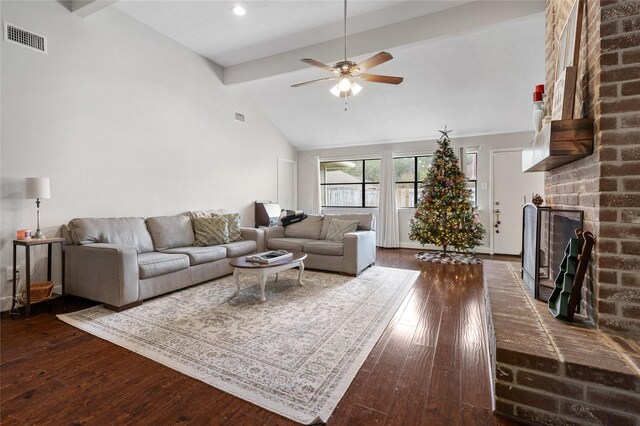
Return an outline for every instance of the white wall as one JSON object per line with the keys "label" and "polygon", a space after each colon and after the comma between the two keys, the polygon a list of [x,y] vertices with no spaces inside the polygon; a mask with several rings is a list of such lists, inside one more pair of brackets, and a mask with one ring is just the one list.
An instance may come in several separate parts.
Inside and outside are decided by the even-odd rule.
{"label": "white wall", "polygon": [[[52,198],[42,202],[42,227],[49,236],[58,233],[60,225],[75,217],[142,216],[167,215],[198,208],[225,208],[241,212],[243,225],[253,225],[253,200],[277,199],[277,157],[295,160],[295,150],[256,105],[237,88],[225,88],[220,81],[220,68],[113,8],[108,8],[84,19],[72,14],[59,2],[1,1],[2,20],[48,37],[48,54],[44,55],[5,41],[1,41],[1,226],[1,254],[0,296],[9,297],[12,287],[5,277],[5,267],[11,264],[11,242],[18,228],[35,228],[35,201],[24,199],[24,178],[28,176],[50,176]],[[235,111],[246,114],[246,125],[234,121]],[[41,262],[38,268],[39,276],[44,268]]]}
{"label": "white wall", "polygon": [[[409,142],[322,149],[302,151],[298,152],[298,208],[307,211],[311,211],[312,203],[312,177],[313,169],[310,164],[314,156],[318,156],[322,159],[350,159],[379,158],[382,152],[390,151],[397,155],[401,154],[414,155],[432,153],[437,147],[437,142],[433,140]],[[490,151],[494,149],[523,147],[530,142],[534,134],[533,132],[512,133],[472,137],[456,138],[454,132],[450,133],[451,144],[454,148],[461,147],[467,148],[467,152],[478,152],[478,168],[477,172],[478,190],[478,204],[481,222],[488,232],[477,252],[490,253],[491,210],[490,205]],[[399,232],[400,246],[410,248],[422,248],[421,244],[409,240],[409,220],[414,211],[413,207],[399,210]],[[354,209],[323,208],[324,214],[347,212]],[[356,209],[360,211],[371,211],[377,216],[377,209]],[[455,123],[449,123],[449,127],[455,129]]]}

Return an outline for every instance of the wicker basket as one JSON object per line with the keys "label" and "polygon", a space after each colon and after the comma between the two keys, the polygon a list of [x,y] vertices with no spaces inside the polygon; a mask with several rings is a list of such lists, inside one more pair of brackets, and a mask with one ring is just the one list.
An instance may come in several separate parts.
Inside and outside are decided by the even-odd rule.
{"label": "wicker basket", "polygon": [[[48,299],[52,296],[53,288],[55,283],[52,281],[48,281],[44,282],[36,282],[30,284],[30,303],[33,303]],[[20,301],[22,303],[26,303],[26,289],[24,289],[21,294]]]}

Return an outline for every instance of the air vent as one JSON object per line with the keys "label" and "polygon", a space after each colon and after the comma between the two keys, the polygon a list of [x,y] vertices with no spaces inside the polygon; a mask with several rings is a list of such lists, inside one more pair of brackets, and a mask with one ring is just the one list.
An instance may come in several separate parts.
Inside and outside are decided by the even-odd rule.
{"label": "air vent", "polygon": [[4,22],[4,26],[5,40],[21,45],[46,54],[47,52],[47,41],[46,37],[34,33],[20,28],[14,25]]}
{"label": "air vent", "polygon": [[245,123],[245,115],[237,112],[235,114],[235,120],[242,123]]}

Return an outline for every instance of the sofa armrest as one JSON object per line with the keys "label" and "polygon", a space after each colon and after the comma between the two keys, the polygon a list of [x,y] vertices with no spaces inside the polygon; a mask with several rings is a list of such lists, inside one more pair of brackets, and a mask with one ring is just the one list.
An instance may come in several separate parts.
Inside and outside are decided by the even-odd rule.
{"label": "sofa armrest", "polygon": [[265,251],[265,234],[263,229],[255,228],[241,228],[240,229],[243,240],[252,240],[256,242],[257,249],[256,247],[257,252],[261,252]]}
{"label": "sofa armrest", "polygon": [[284,238],[285,236],[285,228],[281,226],[277,226],[266,228],[260,228],[264,231],[265,235],[265,241],[266,241],[271,238]]}
{"label": "sofa armrest", "polygon": [[66,283],[66,290],[71,294],[119,307],[139,301],[139,275],[136,248],[124,245],[100,243],[91,244],[68,246],[65,251]]}
{"label": "sofa armrest", "polygon": [[364,230],[346,233],[343,241],[344,246],[343,265],[343,272],[357,276],[364,269],[375,262],[376,258],[376,236],[375,231]]}

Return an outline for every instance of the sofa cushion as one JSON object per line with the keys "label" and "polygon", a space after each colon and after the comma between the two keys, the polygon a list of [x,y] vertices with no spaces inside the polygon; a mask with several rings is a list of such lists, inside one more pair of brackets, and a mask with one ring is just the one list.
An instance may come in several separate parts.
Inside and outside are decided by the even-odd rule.
{"label": "sofa cushion", "polygon": [[353,232],[357,230],[358,226],[358,221],[342,220],[334,218],[331,222],[327,233],[326,240],[342,243],[345,234],[349,232]]}
{"label": "sofa cushion", "polygon": [[327,239],[327,235],[330,224],[333,219],[346,220],[353,220],[358,221],[358,230],[375,230],[375,216],[371,213],[367,213],[365,214],[346,214],[324,215],[324,219],[321,231],[320,239]]}
{"label": "sofa cushion", "polygon": [[154,244],[156,250],[160,251],[177,247],[193,246],[195,240],[191,220],[188,215],[178,215],[174,216],[164,216],[147,218],[146,223]]}
{"label": "sofa cushion", "polygon": [[257,250],[257,246],[256,241],[250,240],[244,241],[238,241],[220,245],[220,247],[225,247],[227,251],[227,257],[231,258],[233,257],[237,257],[253,253]]}
{"label": "sofa cushion", "polygon": [[307,218],[297,223],[289,225],[285,228],[285,236],[290,238],[320,239],[320,235],[323,223],[323,216],[309,215]]}
{"label": "sofa cushion", "polygon": [[202,247],[226,243],[229,241],[228,234],[227,219],[222,216],[213,216],[211,217],[204,217],[192,219],[195,241],[194,246]]}
{"label": "sofa cushion", "polygon": [[313,241],[303,244],[303,250],[305,253],[322,255],[337,256],[342,256],[344,252],[344,247],[343,243],[339,242],[335,242],[326,240],[320,240],[316,241]]}
{"label": "sofa cushion", "polygon": [[271,238],[267,240],[266,246],[270,250],[274,250],[278,249],[303,251],[304,244],[317,240],[302,238]]}
{"label": "sofa cushion", "polygon": [[75,218],[69,222],[69,227],[71,232],[71,236],[75,244],[80,244],[103,243],[124,245],[134,247],[138,253],[145,253],[153,251],[153,243],[150,235],[147,229],[144,218],[138,217],[124,217],[122,218]]}
{"label": "sofa cushion", "polygon": [[138,267],[140,280],[154,277],[185,269],[189,267],[189,259],[187,255],[181,254],[172,254],[153,252],[140,254],[138,257]]}
{"label": "sofa cushion", "polygon": [[240,216],[237,212],[223,215],[227,219],[228,233],[228,238],[229,242],[242,241],[242,235],[240,229]]}
{"label": "sofa cushion", "polygon": [[199,247],[181,247],[164,250],[162,253],[177,254],[183,254],[188,256],[190,264],[194,265],[211,262],[217,260],[227,258],[227,251],[225,247],[218,245],[215,246]]}

